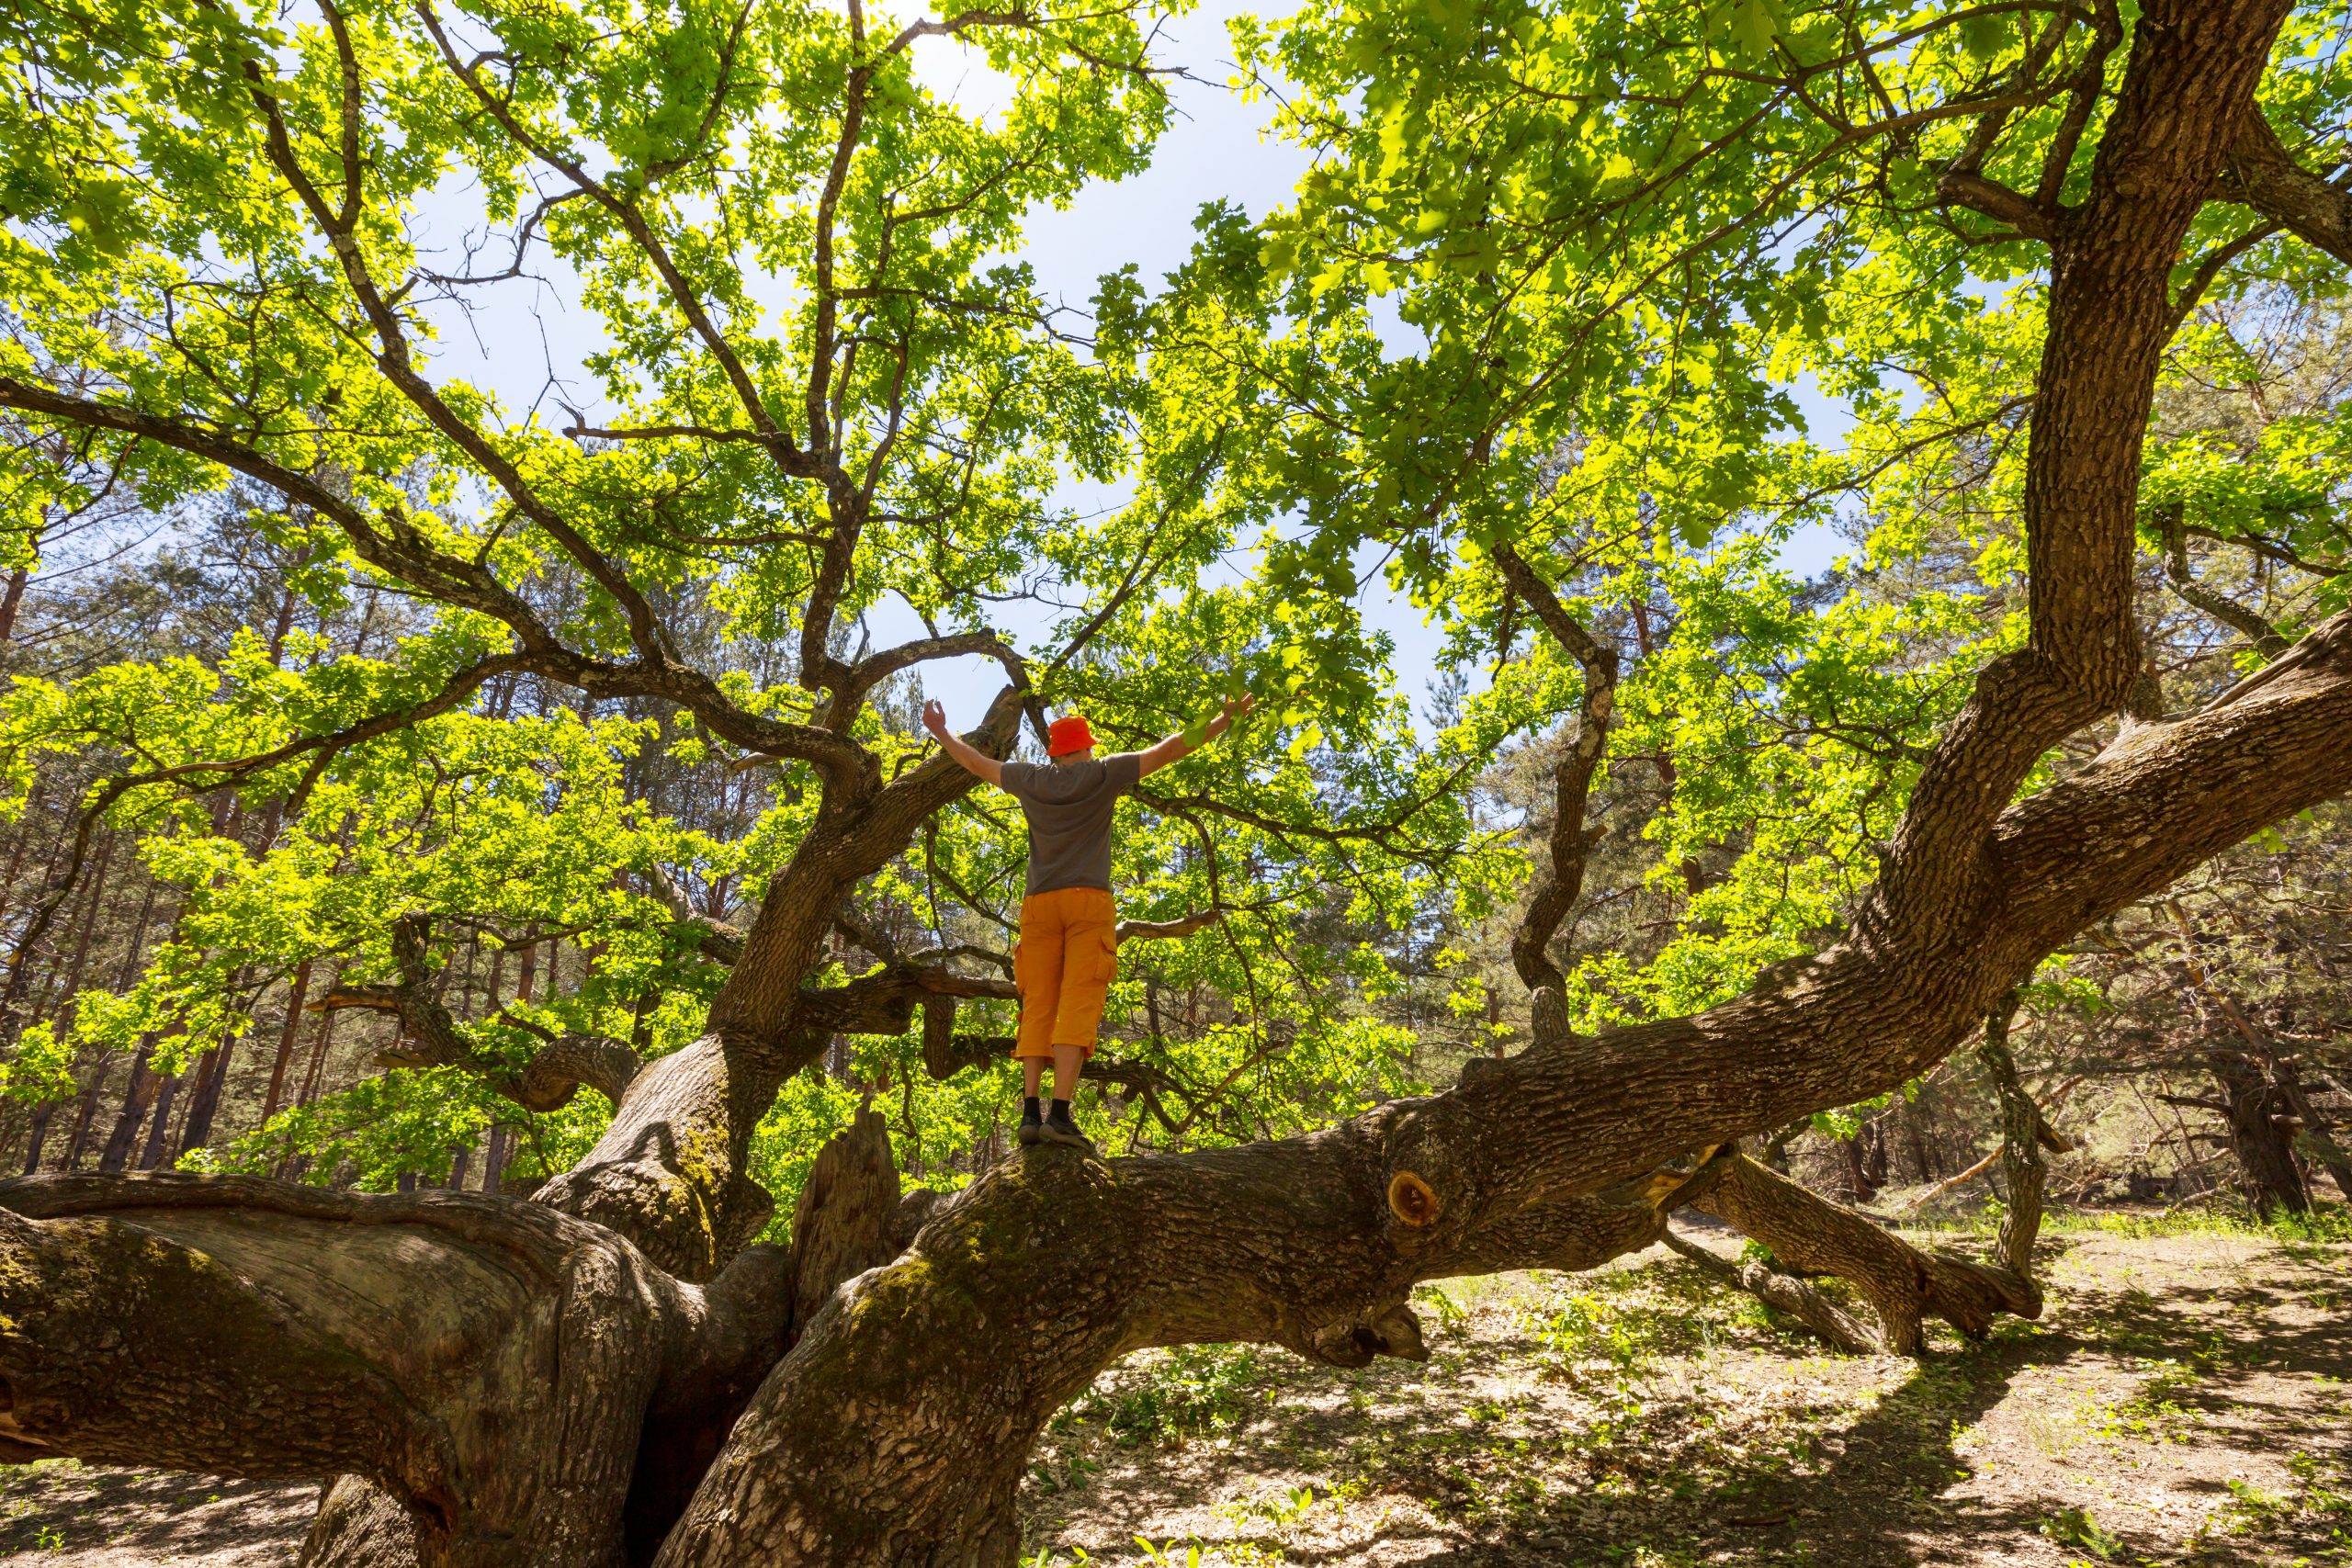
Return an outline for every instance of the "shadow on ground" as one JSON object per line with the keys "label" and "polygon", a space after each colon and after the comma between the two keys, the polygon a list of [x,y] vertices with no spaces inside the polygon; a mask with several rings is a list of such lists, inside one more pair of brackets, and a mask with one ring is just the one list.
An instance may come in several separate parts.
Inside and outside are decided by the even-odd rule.
{"label": "shadow on ground", "polygon": [[1196,1542],[1204,1563],[1679,1568],[1696,1563],[2064,1567],[2071,1563],[2352,1563],[2352,1335],[2344,1312],[2352,1250],[2208,1236],[2135,1240],[2056,1237],[2038,1261],[2056,1288],[2044,1323],[2008,1323],[1981,1346],[1944,1334],[1927,1362],[1826,1357],[1670,1259],[1602,1277],[1521,1276],[1457,1289],[1476,1299],[1424,1299],[1437,1354],[1430,1365],[1339,1371],[1194,1350],[1114,1373],[1049,1439],[1029,1495],[1030,1551],[1035,1563],[1182,1562]]}
{"label": "shadow on ground", "polygon": [[277,1568],[291,1564],[313,1514],[318,1494],[315,1484],[254,1482],[83,1465],[65,1460],[0,1471],[0,1562],[73,1568],[127,1568],[202,1562],[209,1568]]}

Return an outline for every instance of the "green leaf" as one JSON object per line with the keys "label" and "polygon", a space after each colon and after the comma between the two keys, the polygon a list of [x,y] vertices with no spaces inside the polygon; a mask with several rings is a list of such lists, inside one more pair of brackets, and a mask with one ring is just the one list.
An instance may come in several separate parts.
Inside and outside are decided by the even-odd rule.
{"label": "green leaf", "polygon": [[1770,53],[1775,39],[1783,28],[1768,0],[1735,0],[1730,19],[1730,35],[1739,58],[1751,62]]}

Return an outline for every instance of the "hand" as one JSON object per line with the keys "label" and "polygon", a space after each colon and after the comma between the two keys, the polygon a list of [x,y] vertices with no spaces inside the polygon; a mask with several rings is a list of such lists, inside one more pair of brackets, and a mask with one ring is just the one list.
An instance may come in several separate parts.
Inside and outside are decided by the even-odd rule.
{"label": "hand", "polygon": [[927,702],[922,712],[922,720],[925,728],[935,737],[943,740],[948,738],[948,730],[943,703],[935,698]]}
{"label": "hand", "polygon": [[1237,698],[1227,700],[1224,705],[1222,716],[1228,721],[1246,716],[1254,709],[1256,700],[1253,694],[1245,694]]}

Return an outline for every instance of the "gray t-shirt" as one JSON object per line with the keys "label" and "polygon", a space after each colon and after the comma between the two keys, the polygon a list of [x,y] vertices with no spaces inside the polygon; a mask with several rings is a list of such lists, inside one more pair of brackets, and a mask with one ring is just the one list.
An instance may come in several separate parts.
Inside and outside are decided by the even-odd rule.
{"label": "gray t-shirt", "polygon": [[1026,892],[1031,895],[1070,887],[1111,888],[1111,830],[1117,799],[1136,788],[1140,780],[1140,753],[1127,752],[1070,764],[1006,762],[1001,771],[1001,787],[1019,802],[1026,820],[1030,840]]}

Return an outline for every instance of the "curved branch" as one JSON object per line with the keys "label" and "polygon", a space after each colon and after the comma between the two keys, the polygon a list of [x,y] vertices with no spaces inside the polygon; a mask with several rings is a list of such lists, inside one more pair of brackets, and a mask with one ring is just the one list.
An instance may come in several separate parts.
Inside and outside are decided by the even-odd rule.
{"label": "curved branch", "polygon": [[602,1037],[570,1034],[560,1036],[518,1017],[502,1013],[500,1021],[540,1037],[546,1043],[520,1070],[482,1060],[458,1030],[456,1019],[437,998],[425,958],[424,920],[408,915],[394,921],[391,947],[402,977],[394,984],[347,984],[335,987],[311,1006],[314,1010],[354,1009],[384,1012],[399,1019],[403,1032],[394,1045],[378,1054],[382,1065],[413,1067],[455,1065],[481,1075],[495,1091],[534,1112],[549,1112],[568,1103],[583,1083],[617,1104],[644,1065],[628,1045]]}
{"label": "curved branch", "polygon": [[1744,1156],[1737,1156],[1713,1188],[1695,1201],[1694,1206],[1723,1218],[1770,1248],[1777,1261],[1803,1273],[1835,1274],[1852,1281],[1871,1303],[1880,1321],[1884,1348],[1897,1354],[1915,1354],[1921,1348],[1923,1318],[1939,1315],[1972,1338],[1983,1338],[1999,1312],[2038,1318],[2043,1306],[2040,1291],[2030,1280],[2001,1269],[1921,1252],[1866,1216],[1829,1201]]}
{"label": "curved branch", "polygon": [[1114,928],[1114,943],[1122,945],[1131,941],[1180,939],[1223,921],[1227,911],[1223,906],[1193,912],[1171,920],[1148,921],[1128,919],[1119,920]]}
{"label": "curved branch", "polygon": [[2177,502],[2163,508],[2156,518],[2165,540],[2165,567],[2168,584],[2179,598],[2212,619],[2245,636],[2265,660],[2275,660],[2290,646],[2290,641],[2261,615],[2199,582],[2193,573],[2187,548],[2188,531],[2183,525],[2183,508]]}
{"label": "curved branch", "polygon": [[1948,202],[1996,219],[2021,236],[2049,242],[2057,238],[2064,211],[2045,209],[2032,198],[1972,170],[1951,169],[1939,178],[1938,194]]}
{"label": "curved branch", "polygon": [[1538,865],[1529,887],[1527,909],[1511,941],[1514,967],[1532,992],[1550,988],[1550,1000],[1540,1007],[1534,1028],[1540,1037],[1566,1032],[1565,978],[1548,951],[1560,924],[1580,895],[1589,857],[1605,829],[1586,824],[1591,784],[1605,753],[1619,671],[1618,654],[1597,640],[1562,604],[1552,589],[1507,543],[1489,551],[1510,591],[1530,605],[1564,650],[1577,661],[1584,675],[1575,728],[1561,737],[1561,757],[1555,773],[1555,803],[1546,862]]}
{"label": "curved branch", "polygon": [[2257,107],[2250,107],[2240,119],[2218,180],[2224,197],[2247,206],[2336,259],[2352,263],[2352,192],[2304,169],[2282,145],[2274,128]]}
{"label": "curved branch", "polygon": [[1870,1354],[1882,1348],[1878,1338],[1828,1298],[1796,1276],[1774,1270],[1752,1258],[1726,1258],[1702,1245],[1679,1235],[1668,1228],[1660,1240],[1670,1250],[1727,1283],[1747,1292],[1772,1308],[1794,1317],[1824,1342],[1850,1354]]}
{"label": "curved branch", "polygon": [[827,716],[830,727],[838,731],[846,730],[865,694],[892,674],[921,662],[976,654],[988,656],[1001,664],[1016,689],[1029,686],[1028,668],[1021,657],[991,633],[966,633],[920,639],[882,650],[847,668]]}

